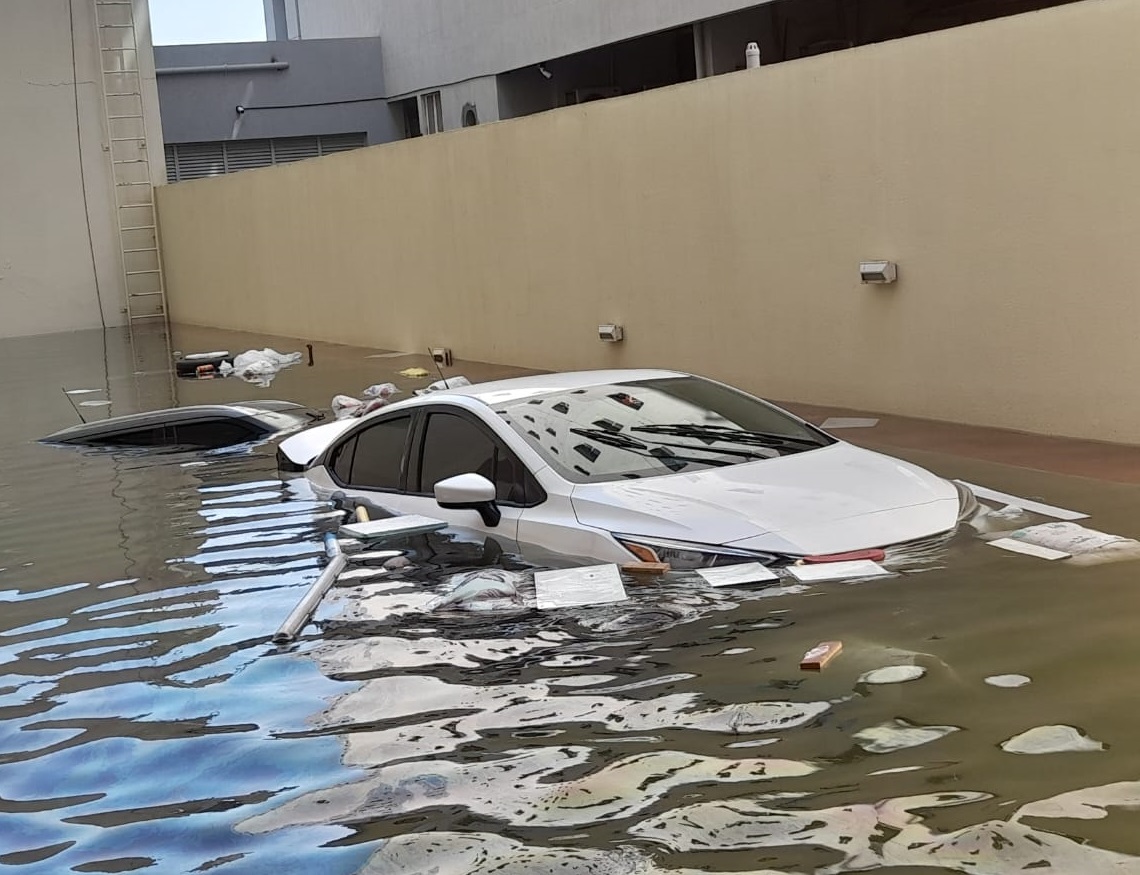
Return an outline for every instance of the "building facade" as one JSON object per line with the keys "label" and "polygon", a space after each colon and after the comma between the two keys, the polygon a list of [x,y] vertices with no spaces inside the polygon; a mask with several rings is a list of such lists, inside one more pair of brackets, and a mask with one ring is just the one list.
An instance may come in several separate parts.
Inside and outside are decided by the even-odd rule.
{"label": "building facade", "polygon": [[152,184],[162,181],[162,144],[146,1],[138,0],[132,6],[85,0],[45,3],[40,0],[6,0],[0,8],[0,105],[5,109],[0,142],[0,336],[20,336],[125,324],[133,303],[139,316],[146,307],[159,310],[162,294],[150,295],[160,278]]}

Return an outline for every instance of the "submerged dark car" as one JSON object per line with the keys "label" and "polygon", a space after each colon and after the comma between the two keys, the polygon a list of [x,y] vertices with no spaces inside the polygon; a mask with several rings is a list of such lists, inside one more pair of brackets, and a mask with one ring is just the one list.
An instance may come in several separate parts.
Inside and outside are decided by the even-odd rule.
{"label": "submerged dark car", "polygon": [[216,449],[261,440],[300,428],[322,418],[320,413],[291,402],[265,400],[233,404],[193,406],[166,409],[111,418],[67,428],[42,438],[41,443],[98,447],[203,449]]}

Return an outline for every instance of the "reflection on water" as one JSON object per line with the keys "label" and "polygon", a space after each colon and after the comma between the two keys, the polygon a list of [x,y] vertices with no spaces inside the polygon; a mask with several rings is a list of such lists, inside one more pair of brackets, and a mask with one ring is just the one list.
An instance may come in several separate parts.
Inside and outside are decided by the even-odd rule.
{"label": "reflection on water", "polygon": [[[141,362],[120,336],[92,334],[0,342],[0,400],[19,415],[0,419],[0,861],[27,872],[162,872],[489,873],[852,872],[881,868],[960,872],[1140,872],[1140,755],[1127,703],[1138,694],[1135,565],[1059,566],[993,550],[967,537],[893,558],[894,576],[859,583],[713,589],[688,574],[628,584],[629,602],[588,608],[535,611],[532,565],[570,565],[567,557],[504,554],[494,542],[444,532],[358,555],[297,646],[275,649],[268,638],[321,569],[321,536],[338,517],[299,480],[278,478],[270,445],[210,453],[155,455],[64,450],[36,445],[35,438],[76,421],[66,389],[95,390],[72,398],[108,400],[114,414],[181,403],[271,396],[236,380],[172,383],[162,364]],[[1096,528],[1136,536],[1136,490],[946,459],[924,458],[940,472],[1091,510]],[[388,379],[418,359],[367,359],[364,351],[316,345],[317,366],[282,372],[270,395],[322,407],[332,395]],[[178,348],[302,348],[279,339],[186,333]],[[843,654],[821,674],[800,672],[799,656],[822,640],[843,640]]]}

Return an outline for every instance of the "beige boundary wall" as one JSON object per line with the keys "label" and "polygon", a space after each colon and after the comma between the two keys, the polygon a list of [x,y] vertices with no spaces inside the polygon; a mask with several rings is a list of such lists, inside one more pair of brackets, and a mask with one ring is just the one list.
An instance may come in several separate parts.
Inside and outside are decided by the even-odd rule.
{"label": "beige boundary wall", "polygon": [[[1084,0],[1069,6],[448,134],[160,190],[160,209],[173,320],[403,350],[446,344],[460,357],[552,369],[634,366],[672,366],[722,378],[769,397],[1140,444],[1140,4],[1134,0]],[[886,287],[860,285],[857,264],[872,257],[897,260],[901,281]],[[609,320],[625,324],[627,339],[621,346],[599,343],[595,327]]]}

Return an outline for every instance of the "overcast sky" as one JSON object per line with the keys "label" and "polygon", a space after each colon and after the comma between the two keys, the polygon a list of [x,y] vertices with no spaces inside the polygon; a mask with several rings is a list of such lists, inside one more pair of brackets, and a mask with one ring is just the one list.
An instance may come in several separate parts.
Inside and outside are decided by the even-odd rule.
{"label": "overcast sky", "polygon": [[149,0],[154,45],[259,41],[266,39],[263,0]]}

